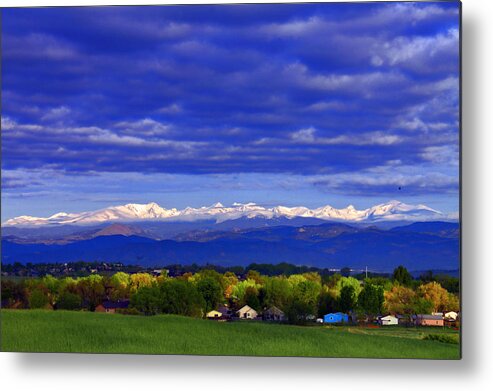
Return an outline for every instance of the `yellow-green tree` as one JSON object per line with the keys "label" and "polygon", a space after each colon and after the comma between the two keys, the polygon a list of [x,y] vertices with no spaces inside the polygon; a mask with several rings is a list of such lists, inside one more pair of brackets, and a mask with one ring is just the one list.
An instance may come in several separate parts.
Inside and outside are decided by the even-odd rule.
{"label": "yellow-green tree", "polygon": [[418,295],[431,303],[432,303],[434,312],[442,311],[447,309],[448,302],[449,298],[448,292],[437,282],[433,281],[418,287]]}
{"label": "yellow-green tree", "polygon": [[110,277],[111,293],[110,293],[112,300],[116,300],[121,299],[128,298],[130,293],[130,288],[132,281],[130,275],[124,272],[118,272]]}
{"label": "yellow-green tree", "polygon": [[130,290],[132,293],[138,291],[140,288],[145,287],[149,287],[153,284],[154,280],[154,278],[148,273],[136,273],[130,275]]}
{"label": "yellow-green tree", "polygon": [[384,293],[384,307],[387,312],[395,314],[410,314],[414,313],[414,306],[416,302],[416,293],[412,289],[405,287],[401,285],[393,286],[391,290]]}

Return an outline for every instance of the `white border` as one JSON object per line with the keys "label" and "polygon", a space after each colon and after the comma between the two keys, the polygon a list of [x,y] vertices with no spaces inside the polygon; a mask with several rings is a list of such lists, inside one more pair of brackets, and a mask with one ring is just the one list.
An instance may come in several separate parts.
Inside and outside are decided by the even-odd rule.
{"label": "white border", "polygon": [[[491,235],[493,231],[493,130],[491,120],[492,105],[493,71],[493,0],[463,0],[463,237],[463,302],[464,310],[463,361],[323,359],[226,357],[99,355],[55,354],[26,354],[0,353],[0,388],[7,390],[42,390],[69,389],[74,391],[99,389],[114,390],[146,390],[173,389],[215,390],[220,389],[243,390],[263,389],[290,390],[370,390],[378,388],[389,388],[401,390],[430,389],[485,390],[493,385],[493,341],[491,328],[493,260]],[[2,0],[2,6],[116,5],[159,4],[174,3],[163,1],[88,1],[80,0],[50,1]],[[218,0],[213,2],[181,0],[180,4],[231,3],[231,1]],[[280,1],[251,1],[271,3]]]}

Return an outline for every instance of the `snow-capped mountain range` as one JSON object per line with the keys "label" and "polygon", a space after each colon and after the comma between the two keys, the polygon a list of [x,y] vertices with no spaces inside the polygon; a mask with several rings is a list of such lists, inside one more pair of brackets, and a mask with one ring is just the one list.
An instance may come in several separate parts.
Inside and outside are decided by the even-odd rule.
{"label": "snow-capped mountain range", "polygon": [[416,221],[447,220],[456,220],[457,216],[442,213],[425,205],[410,205],[395,200],[358,211],[351,205],[341,209],[334,208],[329,205],[314,209],[301,206],[295,207],[278,206],[269,208],[253,203],[235,203],[228,207],[218,203],[206,207],[194,208],[190,207],[180,210],[174,208],[166,209],[154,202],[146,204],[130,204],[115,206],[93,211],[78,213],[69,213],[61,212],[48,217],[21,216],[7,220],[2,226],[31,227],[52,225],[92,225],[120,221],[186,221],[213,220],[217,223],[242,218],[263,218],[267,219],[280,218],[286,218],[291,219],[300,217],[313,218],[330,221],[349,222]]}

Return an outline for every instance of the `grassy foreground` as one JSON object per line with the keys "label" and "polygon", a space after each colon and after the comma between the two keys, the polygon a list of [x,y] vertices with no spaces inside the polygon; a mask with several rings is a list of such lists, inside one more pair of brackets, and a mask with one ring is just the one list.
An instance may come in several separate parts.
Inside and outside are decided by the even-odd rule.
{"label": "grassy foreground", "polygon": [[393,328],[372,330],[355,327],[302,327],[251,322],[239,322],[225,323],[168,315],[149,317],[78,312],[31,310],[1,310],[1,351],[36,352],[134,353],[149,354],[241,355],[268,356],[360,357],[377,358],[406,358],[459,359],[459,345],[420,339],[427,333],[458,333],[452,331]]}

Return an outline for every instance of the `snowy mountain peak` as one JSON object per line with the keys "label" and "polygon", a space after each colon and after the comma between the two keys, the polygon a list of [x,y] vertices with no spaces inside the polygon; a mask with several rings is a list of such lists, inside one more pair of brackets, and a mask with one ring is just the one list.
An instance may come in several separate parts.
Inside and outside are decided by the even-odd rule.
{"label": "snowy mountain peak", "polygon": [[27,227],[49,225],[80,224],[93,225],[107,222],[126,221],[158,220],[163,221],[182,221],[215,220],[217,223],[242,218],[285,218],[289,219],[306,217],[330,221],[353,222],[392,221],[402,221],[456,220],[456,214],[446,215],[423,204],[417,205],[406,204],[396,200],[391,201],[358,211],[352,204],[341,210],[328,205],[313,209],[302,206],[289,207],[280,205],[270,208],[264,207],[255,203],[234,203],[228,207],[219,202],[207,207],[206,206],[197,208],[190,207],[180,210],[175,208],[167,209],[154,202],[143,204],[130,204],[114,206],[99,210],[79,213],[72,213],[60,212],[48,217],[20,216],[6,221],[3,225],[10,226]]}

